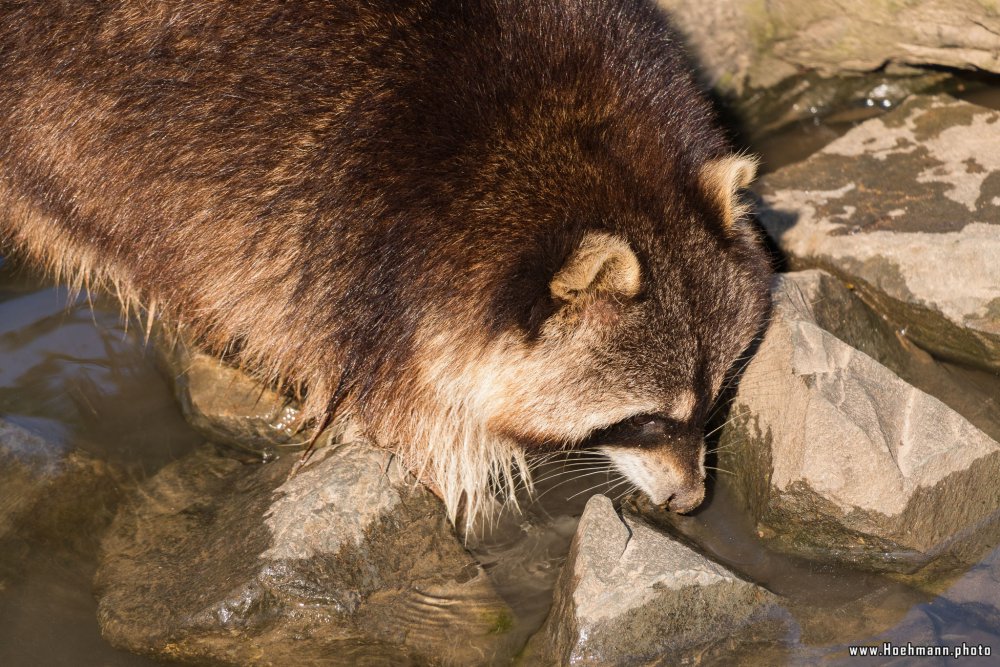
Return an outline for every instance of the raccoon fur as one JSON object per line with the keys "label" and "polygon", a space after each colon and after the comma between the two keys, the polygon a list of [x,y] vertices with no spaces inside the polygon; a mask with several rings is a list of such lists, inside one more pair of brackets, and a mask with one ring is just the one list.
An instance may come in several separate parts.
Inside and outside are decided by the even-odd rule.
{"label": "raccoon fur", "polygon": [[473,517],[500,486],[508,494],[530,479],[533,454],[583,446],[600,450],[654,502],[683,513],[701,503],[705,489],[703,423],[727,370],[762,325],[768,306],[768,260],[739,203],[738,192],[754,176],[755,162],[734,152],[695,81],[676,34],[659,10],[644,0],[291,0],[115,2],[41,0],[0,3],[0,234],[7,252],[25,253],[77,288],[108,287],[149,318],[171,323],[220,354],[237,349],[240,363],[264,379],[305,392],[304,414],[322,424],[334,412],[347,415],[440,493],[453,520],[461,506]]}

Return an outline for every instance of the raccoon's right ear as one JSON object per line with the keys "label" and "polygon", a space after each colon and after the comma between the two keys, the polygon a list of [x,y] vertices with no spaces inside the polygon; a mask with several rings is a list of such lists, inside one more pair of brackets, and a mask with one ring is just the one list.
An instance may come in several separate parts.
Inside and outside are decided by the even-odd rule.
{"label": "raccoon's right ear", "polygon": [[576,303],[589,296],[606,296],[621,299],[633,297],[641,290],[642,276],[639,261],[627,242],[615,236],[597,232],[588,232],[560,270],[556,274],[550,284],[551,295],[554,299],[568,303]]}
{"label": "raccoon's right ear", "polygon": [[741,200],[739,192],[751,183],[756,175],[758,160],[750,156],[740,155],[732,155],[710,161],[702,167],[700,175],[701,184],[707,196],[718,204],[722,212],[722,223],[724,228],[729,229],[747,214],[748,209]]}

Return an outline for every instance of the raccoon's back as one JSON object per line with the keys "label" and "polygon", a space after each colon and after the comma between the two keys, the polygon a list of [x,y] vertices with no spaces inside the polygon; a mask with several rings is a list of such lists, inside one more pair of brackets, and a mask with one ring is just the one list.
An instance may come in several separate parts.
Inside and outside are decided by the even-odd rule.
{"label": "raccoon's back", "polygon": [[420,280],[426,264],[414,265],[415,241],[432,242],[413,215],[420,199],[433,198],[414,177],[428,150],[405,124],[413,102],[405,92],[427,52],[412,26],[430,13],[425,3],[307,2],[292,3],[250,2],[233,5],[197,1],[153,3],[23,3],[0,16],[0,211],[0,227],[10,239],[63,274],[96,274],[219,349],[235,341],[271,374],[324,384],[313,369],[345,365],[345,350],[358,358],[366,356],[359,346],[379,344],[385,356],[405,356],[407,312],[420,304],[399,290]]}
{"label": "raccoon's back", "polygon": [[237,342],[247,359],[274,377],[289,377],[329,394],[337,382],[334,367],[354,375],[362,393],[404,366],[428,312],[456,314],[452,326],[473,328],[500,318],[496,289],[521,273],[548,270],[573,243],[580,210],[595,215],[614,206],[623,189],[592,169],[574,170],[591,143],[605,142],[616,166],[654,193],[668,188],[672,165],[722,152],[722,142],[662,24],[645,2],[596,3],[586,0],[552,3],[514,0],[377,2],[369,0],[223,3],[181,0],[155,3],[20,3],[0,10],[0,222],[4,235],[61,272],[103,276],[218,349]]}

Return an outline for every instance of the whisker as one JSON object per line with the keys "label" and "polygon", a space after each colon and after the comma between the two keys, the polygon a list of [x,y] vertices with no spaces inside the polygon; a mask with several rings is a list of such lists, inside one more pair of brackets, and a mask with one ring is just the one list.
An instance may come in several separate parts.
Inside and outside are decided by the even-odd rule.
{"label": "whisker", "polygon": [[570,468],[575,468],[599,465],[605,465],[609,464],[609,459],[587,459],[589,460],[562,462],[553,462],[539,468],[544,471],[553,470],[560,470]]}
{"label": "whisker", "polygon": [[635,484],[631,484],[631,485],[613,499],[613,502],[618,502],[622,499],[627,495],[633,492],[638,490],[638,488]]}
{"label": "whisker", "polygon": [[[585,493],[593,491],[608,483],[606,482],[602,484],[598,484],[583,490],[567,498],[567,500],[571,500]],[[616,488],[631,481],[629,479],[625,478],[606,489],[606,495]]]}
{"label": "whisker", "polygon": [[566,463],[571,463],[581,461],[585,461],[600,460],[606,458],[603,454],[596,452],[559,451],[535,456],[529,459],[529,468],[538,468],[556,462],[559,457],[566,458]]}
{"label": "whisker", "polygon": [[[601,473],[590,473],[588,474],[582,475],[564,480],[550,487],[544,491],[535,498],[536,502],[555,489],[566,484],[577,480],[583,477]],[[608,482],[607,481],[595,485],[594,489]],[[610,468],[605,475],[608,477],[610,476]]]}
{"label": "whisker", "polygon": [[722,424],[714,428],[703,436],[703,437],[707,439],[719,431],[735,421],[741,416],[739,415],[734,415],[728,419]]}
{"label": "whisker", "polygon": [[578,477],[583,477],[601,473],[607,471],[607,466],[600,467],[569,470],[565,470],[550,474],[532,481],[534,485],[539,485],[551,480],[570,474],[574,474]]}

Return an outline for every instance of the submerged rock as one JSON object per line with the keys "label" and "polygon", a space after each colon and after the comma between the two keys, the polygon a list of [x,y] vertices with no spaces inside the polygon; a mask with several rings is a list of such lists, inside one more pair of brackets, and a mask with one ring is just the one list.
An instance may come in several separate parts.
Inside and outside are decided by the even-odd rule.
{"label": "submerged rock", "polygon": [[4,580],[16,579],[22,566],[33,548],[40,547],[51,553],[76,555],[97,548],[95,533],[109,522],[119,495],[117,471],[107,464],[76,451],[69,450],[0,418],[0,592],[4,587]]}
{"label": "submerged rock", "polygon": [[[216,358],[172,337],[158,336],[155,341],[162,368],[169,378],[185,418],[199,432],[211,441],[223,443],[242,449],[264,454],[267,459],[274,447],[287,444],[294,439],[299,413],[294,402]],[[300,434],[299,439],[308,439]]]}
{"label": "submerged rock", "polygon": [[587,504],[556,589],[554,604],[547,620],[529,644],[525,657],[528,664],[620,665],[643,664],[676,664],[686,657],[730,650],[744,643],[773,640],[784,631],[783,614],[774,595],[701,556],[631,514],[620,517],[606,496],[594,496]]}
{"label": "submerged rock", "polygon": [[114,645],[137,652],[195,662],[214,661],[238,664],[414,664],[489,664],[507,659],[521,644],[509,607],[497,596],[483,571],[458,542],[438,500],[408,477],[389,453],[358,443],[326,443],[307,466],[290,478],[291,456],[266,465],[247,465],[221,455],[211,445],[159,472],[119,514],[105,543],[97,580],[101,631]]}
{"label": "submerged rock", "polygon": [[821,267],[856,285],[860,294],[922,347],[941,356],[1000,372],[1000,112],[944,97],[912,98],[891,114],[864,122],[804,161],[765,177],[760,188],[766,204],[760,219],[795,267]]}
{"label": "submerged rock", "polygon": [[720,466],[736,473],[735,481],[765,534],[780,548],[820,559],[834,559],[876,569],[910,572],[934,562],[936,568],[971,562],[1000,536],[1000,445],[938,399],[908,384],[875,358],[905,368],[899,341],[837,280],[817,270],[779,276],[774,291],[775,306],[772,324],[742,378],[720,446]]}

